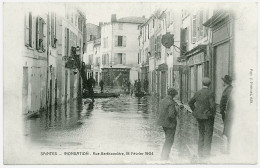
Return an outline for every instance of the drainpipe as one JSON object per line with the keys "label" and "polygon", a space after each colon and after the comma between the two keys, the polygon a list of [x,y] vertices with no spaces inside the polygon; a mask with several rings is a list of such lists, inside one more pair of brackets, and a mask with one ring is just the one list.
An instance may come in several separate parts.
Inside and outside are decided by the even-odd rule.
{"label": "drainpipe", "polygon": [[48,11],[47,18],[47,24],[46,22],[47,30],[47,67],[46,65],[47,69],[46,84],[46,106],[48,109],[49,102],[48,104],[49,99],[48,101],[49,98],[48,93],[49,76],[49,13]]}

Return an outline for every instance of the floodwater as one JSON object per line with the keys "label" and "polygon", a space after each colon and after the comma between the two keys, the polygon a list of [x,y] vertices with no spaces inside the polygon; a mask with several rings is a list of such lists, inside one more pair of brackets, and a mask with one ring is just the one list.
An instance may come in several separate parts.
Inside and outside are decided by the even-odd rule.
{"label": "floodwater", "polygon": [[[164,140],[164,133],[161,127],[156,124],[157,112],[157,103],[150,97],[137,98],[129,95],[122,95],[117,98],[110,98],[96,99],[94,105],[94,106],[85,105],[81,102],[73,101],[59,108],[48,111],[42,112],[39,117],[35,118],[26,119],[25,124],[25,134],[26,140],[30,145],[33,144],[44,149],[68,149],[90,151],[90,153],[97,152],[129,152],[142,153],[149,152],[143,157],[149,160],[160,159],[161,150]],[[177,152],[173,147],[172,154]]]}

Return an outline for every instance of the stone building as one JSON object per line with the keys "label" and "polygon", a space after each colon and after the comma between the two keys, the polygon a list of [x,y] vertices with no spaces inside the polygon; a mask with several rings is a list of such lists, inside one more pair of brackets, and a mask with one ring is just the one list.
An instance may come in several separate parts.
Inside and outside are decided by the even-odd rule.
{"label": "stone building", "polygon": [[114,13],[111,18],[111,22],[103,24],[101,28],[101,64],[102,78],[105,84],[105,85],[112,86],[120,87],[125,83],[123,82],[129,81],[133,83],[134,80],[138,79],[138,53],[139,49],[137,40],[139,35],[138,25],[142,24],[146,21],[144,17],[128,17],[117,19]]}

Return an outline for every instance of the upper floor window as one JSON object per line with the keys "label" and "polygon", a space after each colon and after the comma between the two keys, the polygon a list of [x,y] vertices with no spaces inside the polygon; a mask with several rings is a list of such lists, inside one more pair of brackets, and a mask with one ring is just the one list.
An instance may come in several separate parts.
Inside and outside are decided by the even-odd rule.
{"label": "upper floor window", "polygon": [[119,22],[118,27],[119,30],[123,30],[123,25],[124,24],[120,23]]}
{"label": "upper floor window", "polygon": [[115,36],[115,46],[118,47],[126,47],[126,36]]}
{"label": "upper floor window", "polygon": [[103,39],[103,48],[107,48],[108,46],[108,37],[104,38]]}
{"label": "upper floor window", "polygon": [[126,58],[126,54],[124,53],[116,53],[114,57],[114,64],[116,65],[117,64],[121,64],[125,65],[126,61],[125,62]]}
{"label": "upper floor window", "polygon": [[45,49],[44,43],[45,41],[45,33],[44,35],[45,24],[44,20],[40,17],[37,17],[36,24],[36,49],[40,51],[43,51],[44,53]]}
{"label": "upper floor window", "polygon": [[56,15],[53,11],[51,14],[51,43],[52,47],[56,47],[57,38],[56,37]]}
{"label": "upper floor window", "polygon": [[26,31],[25,29],[25,45],[29,47],[33,47],[32,40],[33,42],[32,37],[32,14],[31,12],[27,12],[25,18],[26,16],[25,23],[26,21],[25,27]]}

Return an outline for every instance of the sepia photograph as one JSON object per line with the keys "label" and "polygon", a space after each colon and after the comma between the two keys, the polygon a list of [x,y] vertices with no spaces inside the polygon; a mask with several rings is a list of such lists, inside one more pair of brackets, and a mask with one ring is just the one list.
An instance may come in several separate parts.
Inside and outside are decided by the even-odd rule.
{"label": "sepia photograph", "polygon": [[170,2],[149,1],[117,2],[110,1],[98,2],[52,2],[43,1],[39,2],[2,2],[3,36],[3,165],[166,165],[224,165],[239,164],[254,165],[258,164],[258,19],[258,2]]}

